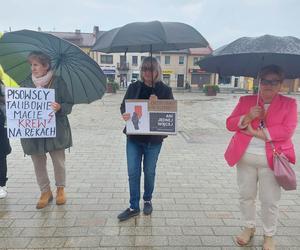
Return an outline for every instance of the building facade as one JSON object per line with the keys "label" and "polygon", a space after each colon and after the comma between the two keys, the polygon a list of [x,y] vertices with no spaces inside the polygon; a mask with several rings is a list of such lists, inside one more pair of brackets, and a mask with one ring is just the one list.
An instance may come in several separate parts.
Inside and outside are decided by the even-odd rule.
{"label": "building facade", "polygon": [[[153,53],[153,57],[157,58],[160,61],[162,69],[162,80],[167,84],[173,88],[184,88],[188,86],[202,89],[204,84],[218,84],[223,87],[236,88],[240,88],[248,90],[252,90],[255,83],[254,78],[233,76],[220,76],[217,74],[213,74],[206,72],[199,67],[197,62],[212,53],[212,48],[209,46],[205,48],[193,48],[175,51],[170,51],[157,53]],[[133,81],[140,79],[140,68],[143,58],[150,55],[149,53],[127,53],[125,58],[125,53],[113,53],[109,54],[100,52],[92,51],[91,50],[98,36],[105,31],[100,31],[98,26],[94,26],[92,33],[84,33],[79,30],[75,30],[75,32],[47,32],[72,43],[78,46],[97,62],[103,71],[109,81],[114,81],[119,83],[121,87],[126,87]],[[294,80],[285,80],[282,90],[286,92],[300,92],[300,79]]]}

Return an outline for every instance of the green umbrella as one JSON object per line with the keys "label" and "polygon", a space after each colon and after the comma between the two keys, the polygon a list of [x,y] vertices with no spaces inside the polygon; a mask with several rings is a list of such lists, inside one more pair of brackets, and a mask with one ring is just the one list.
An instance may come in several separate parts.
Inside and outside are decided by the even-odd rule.
{"label": "green umbrella", "polygon": [[78,47],[64,40],[50,34],[41,32],[37,32],[29,30],[23,30],[19,31],[5,33],[0,40],[0,63],[6,73],[19,83],[21,83],[31,74],[30,67],[27,61],[27,57],[31,51],[40,51],[50,56],[51,58],[52,69],[54,70],[55,74],[62,77],[66,83],[75,104],[86,103],[90,103],[100,98],[104,95],[106,87],[106,78],[99,65]]}

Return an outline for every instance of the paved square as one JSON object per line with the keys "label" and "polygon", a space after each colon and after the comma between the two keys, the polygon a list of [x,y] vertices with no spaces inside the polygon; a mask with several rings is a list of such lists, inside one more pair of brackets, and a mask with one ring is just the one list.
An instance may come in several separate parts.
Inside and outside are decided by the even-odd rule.
{"label": "paved square", "polygon": [[[8,197],[0,201],[0,249],[7,249],[132,249],[215,249],[242,249],[235,246],[234,237],[240,230],[238,197],[235,169],[227,166],[223,158],[223,154],[231,134],[225,130],[225,119],[238,101],[239,95],[229,94],[220,94],[215,97],[207,97],[200,93],[175,93],[175,97],[178,101],[178,135],[169,137],[165,140],[158,164],[156,184],[153,201],[154,210],[151,217],[142,215],[124,222],[118,222],[116,217],[118,213],[128,207],[128,188],[125,149],[125,136],[121,133],[124,125],[119,112],[119,108],[124,92],[112,95],[108,94],[101,100],[89,105],[77,105],[70,116],[74,145],[67,154],[67,205],[57,207],[54,203],[42,210],[36,210],[35,206],[39,197],[39,193],[31,160],[28,156],[24,157],[19,140],[12,140],[13,152],[8,158],[9,167]],[[280,216],[276,241],[279,249],[300,249],[300,190],[282,193]],[[262,239],[262,230],[258,211],[258,232],[253,241],[253,247],[247,249],[261,249]],[[299,126],[294,137],[298,159],[300,161],[300,131]],[[52,183],[52,189],[55,189],[51,163],[49,173]],[[300,181],[300,164],[298,161],[296,170],[298,179]],[[296,96],[300,108],[300,96]]]}

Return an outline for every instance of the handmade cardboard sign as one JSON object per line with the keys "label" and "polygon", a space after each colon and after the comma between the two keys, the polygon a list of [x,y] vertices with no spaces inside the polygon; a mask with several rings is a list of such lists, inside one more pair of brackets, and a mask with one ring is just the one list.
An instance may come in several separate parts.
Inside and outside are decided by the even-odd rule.
{"label": "handmade cardboard sign", "polygon": [[7,133],[9,138],[37,138],[56,137],[56,125],[55,114],[50,104],[55,101],[55,93],[54,89],[32,88],[6,88],[6,102],[7,124]]}
{"label": "handmade cardboard sign", "polygon": [[177,100],[159,100],[152,102],[146,99],[129,99],[125,101],[125,107],[126,113],[130,113],[130,118],[126,124],[126,130],[127,134],[152,134],[161,135],[176,134],[177,130]]}

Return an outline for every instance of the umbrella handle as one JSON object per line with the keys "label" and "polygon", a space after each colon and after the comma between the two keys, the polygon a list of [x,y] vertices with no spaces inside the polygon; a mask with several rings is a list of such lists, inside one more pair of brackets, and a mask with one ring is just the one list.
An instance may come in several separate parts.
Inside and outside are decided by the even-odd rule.
{"label": "umbrella handle", "polygon": [[261,83],[259,82],[261,82],[259,78],[258,87],[257,96],[256,105],[257,107],[259,100],[260,85]]}

